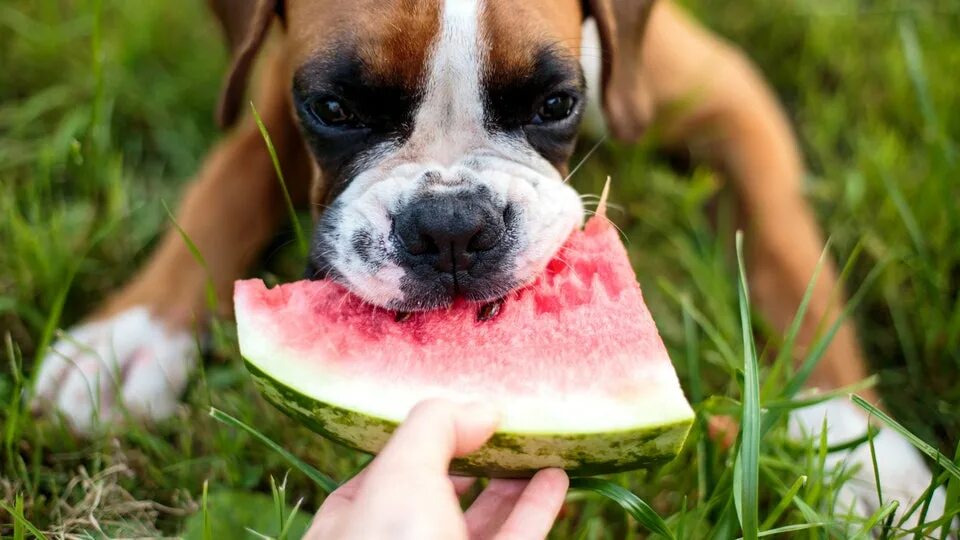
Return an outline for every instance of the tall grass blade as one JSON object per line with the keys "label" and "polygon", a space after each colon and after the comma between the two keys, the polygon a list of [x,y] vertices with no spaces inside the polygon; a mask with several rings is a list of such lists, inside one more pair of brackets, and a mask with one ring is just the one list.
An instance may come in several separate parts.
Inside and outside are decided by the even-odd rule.
{"label": "tall grass blade", "polygon": [[[118,221],[112,221],[99,228],[80,254],[70,263],[65,277],[52,305],[36,348],[33,365],[39,367],[57,330],[65,303],[75,277],[80,268],[80,263],[86,258],[87,254],[111,233]],[[40,369],[33,369],[28,388],[32,391],[35,386]]]}
{"label": "tall grass blade", "polygon": [[[900,518],[896,526],[902,528],[908,519],[919,509],[922,511],[917,521],[921,523],[925,522],[925,516],[931,499],[937,487],[944,483],[949,479],[953,477],[948,473],[939,469],[941,474],[936,475],[932,475],[931,480],[923,494],[904,512],[900,514]],[[947,510],[947,514],[950,514],[951,505],[948,504],[944,506]],[[953,512],[960,512],[960,507],[954,507]]]}
{"label": "tall grass blade", "polygon": [[923,56],[913,21],[906,17],[901,17],[899,21],[899,32],[903,54],[907,67],[907,71],[915,90],[923,119],[926,126],[926,131],[936,137],[936,142],[940,144],[942,153],[949,164],[954,165],[956,157],[954,151],[941,129],[940,124],[932,98],[924,64]]}
{"label": "tall grass blade", "polygon": [[[826,524],[818,521],[813,523],[809,523],[789,525],[773,529],[766,530],[758,534],[759,537],[764,537],[778,535],[787,533],[814,529],[822,527]],[[739,540],[743,540],[742,536]]]}
{"label": "tall grass blade", "polygon": [[287,540],[291,528],[294,524],[294,519],[298,513],[303,502],[303,497],[297,500],[294,506],[286,517],[280,532],[278,536],[278,540]]}
{"label": "tall grass blade", "polygon": [[[696,326],[690,313],[690,299],[684,298],[682,303],[683,309],[683,321],[689,378],[689,387],[691,402],[695,406],[703,401],[704,397],[700,371],[700,356],[699,343]],[[701,500],[708,500],[713,486],[712,455],[712,442],[709,436],[705,436],[708,432],[707,420],[702,412],[697,415],[697,422],[702,435],[697,442],[698,489]]]}
{"label": "tall grass blade", "polygon": [[46,540],[47,536],[28,520],[24,516],[22,508],[12,508],[0,499],[0,509],[4,510],[13,518],[14,522],[31,534],[33,534],[37,539]]}
{"label": "tall grass blade", "polygon": [[639,523],[649,530],[672,540],[675,538],[662,518],[646,503],[636,495],[623,487],[608,480],[597,478],[572,478],[570,482],[570,488],[589,491],[599,494],[615,502],[619,505]]}
{"label": "tall grass blade", "polygon": [[[874,479],[877,490],[878,506],[882,507],[884,504],[882,490],[882,485],[879,474],[879,468],[876,455],[876,451],[874,441],[874,432],[868,429],[866,434],[869,447]],[[823,430],[825,433],[826,429]]]}
{"label": "tall grass blade", "polygon": [[337,482],[301,460],[251,426],[232,416],[216,408],[210,408],[210,416],[223,423],[240,429],[248,433],[276,452],[298,470],[315,482],[328,495],[340,486]]}
{"label": "tall grass blade", "polygon": [[201,503],[202,519],[202,529],[203,540],[213,540],[212,525],[208,508],[208,481],[204,480],[203,486]]}
{"label": "tall grass blade", "polygon": [[[803,387],[822,357],[833,338],[855,309],[863,300],[873,283],[878,277],[889,262],[885,260],[874,266],[861,283],[855,294],[848,300],[844,308],[825,334],[824,334],[815,342],[798,370],[786,385],[782,395],[787,399],[794,397]],[[776,423],[780,418],[783,412],[782,410],[771,410],[765,415],[761,431],[766,434]],[[849,262],[845,270],[850,267]]]}
{"label": "tall grass blade", "polygon": [[[70,266],[67,276],[57,293],[41,334],[36,350],[34,362],[34,366],[40,366],[57,329],[65,302],[73,282],[73,280],[80,265],[76,262]],[[34,377],[40,370],[35,368],[34,373]],[[30,388],[34,387],[33,381],[31,381]],[[78,260],[82,260],[82,256]]]}
{"label": "tall grass blade", "polygon": [[[947,484],[945,503],[945,508],[960,508],[960,477],[951,476]],[[940,536],[940,540],[945,540],[948,536],[951,521],[947,521],[942,528]],[[959,443],[955,451],[954,464],[960,464],[960,445]]]}
{"label": "tall grass blade", "polygon": [[884,520],[895,511],[899,504],[898,501],[894,500],[879,509],[850,540],[864,540],[873,538],[873,531],[877,524]]}
{"label": "tall grass blade", "polygon": [[940,466],[956,478],[960,479],[960,468],[935,448],[922,440],[893,419],[859,396],[854,394],[850,396],[852,401],[871,415],[876,417],[889,427],[900,434],[908,440],[912,445],[935,461]]}
{"label": "tall grass blade", "polygon": [[[738,366],[737,356],[722,335],[719,329],[710,321],[708,317],[688,302],[685,308],[689,315],[700,327],[717,349],[726,362],[731,366]],[[683,307],[685,296],[675,289],[675,287],[665,280],[659,280],[658,284],[665,293]]]}
{"label": "tall grass blade", "polygon": [[15,442],[18,438],[22,426],[20,422],[21,412],[21,395],[23,380],[21,372],[22,368],[22,359],[18,348],[14,346],[12,337],[8,331],[4,336],[5,351],[9,361],[12,380],[12,390],[10,394],[9,402],[6,406],[4,437],[4,454],[9,468],[13,470],[15,459],[19,454],[15,452]]}
{"label": "tall grass blade", "polygon": [[205,277],[205,283],[204,283],[207,307],[214,313],[218,305],[218,299],[215,287],[213,283],[212,275],[205,259],[199,249],[187,233],[180,225],[175,216],[165,201],[160,201],[171,222],[178,232],[192,256],[204,271]]}
{"label": "tall grass blade", "polygon": [[788,328],[779,351],[774,361],[774,365],[784,362],[792,362],[792,358],[794,351],[795,342],[807,313],[809,306],[815,287],[828,256],[831,240],[827,239],[823,249],[802,297],[793,320]]}
{"label": "tall grass blade", "polygon": [[271,138],[261,118],[251,100],[250,105],[254,119],[267,148],[280,184],[291,223],[298,245],[301,256],[305,258],[308,254],[309,249],[285,181],[277,154]]}
{"label": "tall grass blade", "polygon": [[743,234],[738,231],[736,238],[736,244],[739,278],[738,294],[744,354],[744,375],[743,406],[741,424],[741,443],[735,473],[740,489],[740,518],[744,540],[757,540],[759,532],[759,517],[758,502],[759,480],[760,414],[759,395],[759,369],[753,334],[750,310],[749,288],[747,282],[743,251]]}
{"label": "tall grass blade", "polygon": [[[26,529],[22,523],[16,520],[14,523],[14,535],[13,533],[14,540],[25,540],[26,534]],[[15,510],[21,515],[23,515],[24,504],[22,493],[17,492],[15,499]]]}
{"label": "tall grass blade", "polygon": [[[760,528],[766,531],[770,529],[777,521],[780,517],[790,506],[794,498],[807,480],[807,476],[800,476],[791,486],[784,495],[781,500],[773,510],[769,512],[763,523],[761,524]],[[764,536],[762,532],[760,536]]]}
{"label": "tall grass blade", "polygon": [[[877,385],[880,376],[872,375],[859,382],[832,390],[819,392],[808,397],[778,400],[764,401],[764,411],[781,410],[791,410],[808,407],[840,397],[845,397],[864,389],[871,388]],[[866,442],[865,438],[862,442]]]}

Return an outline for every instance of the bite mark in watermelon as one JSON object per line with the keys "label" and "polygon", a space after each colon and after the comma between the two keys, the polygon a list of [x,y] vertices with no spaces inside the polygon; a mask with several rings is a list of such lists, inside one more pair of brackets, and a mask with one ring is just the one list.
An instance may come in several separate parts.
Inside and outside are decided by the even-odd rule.
{"label": "bite mark in watermelon", "polygon": [[694,417],[642,295],[626,253],[615,229],[603,218],[593,218],[582,231],[575,231],[545,272],[532,284],[511,294],[490,320],[478,320],[478,305],[457,301],[451,308],[403,316],[365,303],[333,281],[300,281],[267,289],[261,280],[237,281],[234,295],[240,350],[259,390],[284,412],[324,435],[356,449],[373,453],[382,448],[391,432],[417,402],[430,397],[489,402],[503,414],[497,433],[483,448],[451,465],[455,473],[522,478],[546,467],[562,467],[572,475],[593,475],[643,467],[670,460],[679,452]]}

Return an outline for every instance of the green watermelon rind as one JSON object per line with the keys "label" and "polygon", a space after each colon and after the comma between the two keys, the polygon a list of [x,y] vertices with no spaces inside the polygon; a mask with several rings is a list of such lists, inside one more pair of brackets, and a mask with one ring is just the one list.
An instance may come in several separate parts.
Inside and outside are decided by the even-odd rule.
{"label": "green watermelon rind", "polygon": [[[692,413],[689,418],[657,425],[646,425],[638,428],[594,433],[537,433],[497,432],[483,447],[467,456],[453,460],[450,473],[461,475],[510,478],[525,478],[544,468],[561,467],[571,476],[593,476],[656,466],[672,460],[681,450],[693,421]],[[258,390],[275,406],[285,414],[321,435],[346,446],[373,455],[381,449],[399,422],[354,411],[304,395],[266,373],[249,360],[244,360]]]}

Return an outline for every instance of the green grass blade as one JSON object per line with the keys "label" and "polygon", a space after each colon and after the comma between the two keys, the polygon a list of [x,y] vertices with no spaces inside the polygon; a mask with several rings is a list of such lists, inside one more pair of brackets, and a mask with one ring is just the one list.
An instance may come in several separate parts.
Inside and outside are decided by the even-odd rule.
{"label": "green grass blade", "polygon": [[1,500],[0,501],[0,508],[7,512],[13,518],[14,522],[39,539],[45,540],[48,537],[41,531],[27,519],[25,518],[21,508],[12,508]]}
{"label": "green grass blade", "polygon": [[[14,521],[14,540],[25,540],[26,536],[26,529],[20,521]],[[15,499],[15,508],[18,514],[23,515],[23,510],[24,506],[22,493],[17,492]]]}
{"label": "green grass blade", "polygon": [[590,491],[603,496],[617,503],[639,523],[649,530],[670,539],[675,539],[664,520],[646,503],[636,495],[623,487],[608,480],[597,478],[575,478],[570,480],[570,488],[573,489]]}
{"label": "green grass blade", "polygon": [[280,532],[278,536],[278,540],[288,540],[290,530],[294,523],[294,519],[297,515],[303,502],[303,498],[299,498],[292,509],[285,518]]}
{"label": "green grass blade", "polygon": [[22,427],[20,420],[21,416],[21,394],[23,382],[22,371],[22,358],[17,347],[15,347],[11,336],[8,331],[4,336],[5,351],[10,365],[10,371],[12,379],[12,390],[7,404],[5,408],[4,450],[5,460],[12,471],[14,466],[15,456],[19,456],[15,449],[15,443]]}
{"label": "green grass blade", "polygon": [[876,386],[880,378],[876,375],[871,375],[865,379],[856,383],[850,385],[827,391],[819,392],[809,397],[778,400],[764,402],[764,411],[781,410],[792,410],[807,407],[828,401],[840,397],[845,397],[864,389]]}
{"label": "green grass blade", "polygon": [[[935,489],[953,476],[942,470],[939,475],[932,475],[931,481],[924,492],[912,504],[906,511],[899,514],[900,518],[897,523],[897,527],[902,528],[906,522],[918,509],[922,509],[921,515],[917,521],[924,524],[926,512]],[[950,514],[952,506],[946,503],[947,514]],[[960,507],[953,507],[955,512],[960,512]]]}
{"label": "green grass blade", "polygon": [[[923,501],[917,521],[921,525],[917,527],[914,538],[918,540],[923,538],[923,524],[925,524],[930,505],[935,491],[941,480],[937,474],[932,474],[930,483],[923,494],[919,497],[917,502]],[[906,518],[913,514],[917,509],[915,505],[909,508],[907,513],[898,523],[898,527],[902,526]],[[945,506],[945,509],[950,508]]]}
{"label": "green grass blade", "polygon": [[802,297],[793,319],[785,335],[784,340],[774,361],[774,366],[783,362],[793,362],[792,357],[797,336],[798,336],[808,309],[818,279],[827,259],[831,239],[827,239],[823,249]]}
{"label": "green grass blade", "polygon": [[245,431],[279,454],[295,468],[300,471],[316,483],[328,495],[340,486],[337,482],[301,460],[251,426],[232,416],[216,408],[210,408],[210,416],[219,421]]}
{"label": "green grass blade", "polygon": [[[960,507],[960,477],[951,476],[947,484],[945,503],[945,508],[956,508]],[[942,528],[940,536],[940,540],[946,540],[949,530],[950,521],[947,521]],[[954,464],[960,464],[960,445],[959,443],[955,451]]]}
{"label": "green grass blade", "polygon": [[[111,234],[118,222],[109,222],[98,229],[79,255],[71,261],[62,284],[58,291],[44,326],[40,339],[37,343],[33,366],[40,366],[51,342],[57,330],[66,300],[74,279],[80,268],[82,262],[90,251]],[[41,370],[35,368],[32,372],[28,388],[32,392],[35,387],[37,376]]]}
{"label": "green grass blade", "polygon": [[165,201],[160,201],[171,222],[178,232],[193,257],[203,270],[205,275],[205,291],[207,307],[213,312],[216,312],[218,301],[216,290],[214,286],[211,273],[205,259],[199,249],[186,232],[179,224],[174,215]]}
{"label": "green grass blade", "polygon": [[[704,396],[700,370],[700,350],[696,326],[690,312],[691,306],[688,298],[684,298],[682,303],[683,311],[683,323],[688,367],[689,387],[691,402],[694,406],[702,402]],[[708,500],[714,483],[712,466],[713,445],[709,436],[700,436],[696,444],[698,476],[698,489],[701,500]],[[708,427],[706,419],[702,411],[697,416],[696,421],[702,434],[708,434]]]}
{"label": "green grass blade", "polygon": [[[799,531],[808,530],[819,528],[824,526],[826,524],[818,521],[813,523],[809,523],[789,525],[773,529],[766,530],[758,534],[759,537],[765,537]],[[739,540],[743,540],[742,536]]]}
{"label": "green grass blade", "polygon": [[[882,507],[884,504],[882,490],[882,485],[879,474],[879,467],[877,461],[874,440],[874,431],[867,429],[867,441],[869,445],[872,468],[874,475],[874,479],[877,490],[878,506]],[[826,432],[826,428],[822,431]]]}
{"label": "green grass blade", "polygon": [[740,520],[745,540],[757,540],[759,532],[759,512],[758,508],[760,425],[759,382],[759,369],[752,329],[749,294],[743,252],[743,234],[738,232],[736,238],[736,244],[739,275],[739,287],[738,292],[744,353],[744,376],[743,407],[741,423],[741,442],[738,459],[739,468],[734,469],[740,489]]}
{"label": "green grass blade", "polygon": [[945,158],[950,164],[954,164],[956,158],[953,147],[949,143],[941,127],[934,104],[924,66],[923,54],[918,39],[914,22],[909,17],[899,17],[899,32],[904,59],[907,67],[907,71],[913,85],[924,121],[928,132],[933,134]]}
{"label": "green grass blade", "polygon": [[898,502],[894,500],[879,509],[850,540],[865,540],[873,537],[872,532],[877,525],[879,523],[884,520],[895,511],[899,504]]}
{"label": "green grass blade", "polygon": [[868,424],[867,430],[863,435],[831,445],[826,448],[826,453],[828,454],[856,448],[869,441],[879,432],[878,428]]}
{"label": "green grass blade", "polygon": [[261,540],[278,540],[259,532],[249,527],[245,527],[245,531],[252,536]]}
{"label": "green grass blade", "polygon": [[201,504],[202,518],[203,536],[203,540],[213,540],[210,517],[208,509],[208,481],[204,480],[203,486]]}
{"label": "green grass blade", "polygon": [[[36,351],[34,365],[39,366],[42,362],[44,356],[52,340],[58,326],[64,305],[79,266],[78,264],[73,264],[69,270],[66,278],[57,293],[43,329]],[[40,369],[35,369],[33,373],[38,373]],[[34,385],[31,382],[31,390]]]}
{"label": "green grass blade", "polygon": [[[848,300],[844,308],[828,330],[815,342],[798,370],[785,387],[783,395],[787,400],[794,397],[803,387],[814,369],[819,362],[833,338],[855,309],[864,298],[874,282],[880,275],[882,271],[886,266],[887,260],[875,265],[864,279],[854,295]],[[775,425],[783,412],[782,410],[770,411],[765,415],[761,432],[766,433]]]}
{"label": "green grass blade", "polygon": [[960,479],[960,468],[935,448],[922,440],[893,419],[859,396],[854,394],[850,397],[854,403],[866,411],[871,415],[876,417],[889,427],[900,434],[908,440],[912,445],[935,461],[940,466],[956,478]]}
{"label": "green grass blade", "polygon": [[[282,530],[285,517],[285,487],[282,485],[278,486],[273,475],[270,475],[270,484],[273,504],[278,526],[278,530]],[[282,537],[278,537],[278,540],[283,540]]]}
{"label": "green grass blade", "polygon": [[[719,329],[711,322],[707,316],[700,311],[694,306],[688,303],[686,308],[693,319],[701,328],[720,353],[723,358],[730,366],[734,366],[738,365],[734,351],[723,337]],[[665,293],[681,306],[683,306],[685,296],[679,292],[668,282],[664,280],[659,280],[658,284]]]}
{"label": "green grass blade", "polygon": [[268,150],[271,159],[280,184],[289,216],[299,248],[302,257],[307,257],[309,249],[285,181],[277,154],[271,138],[261,118],[251,100],[250,105],[254,119]]}
{"label": "green grass blade", "polygon": [[[770,529],[777,521],[780,517],[790,506],[794,498],[807,480],[807,476],[800,476],[791,486],[784,495],[781,500],[773,510],[769,512],[763,523],[761,524],[760,528],[766,531]],[[765,535],[762,532],[760,536]]]}

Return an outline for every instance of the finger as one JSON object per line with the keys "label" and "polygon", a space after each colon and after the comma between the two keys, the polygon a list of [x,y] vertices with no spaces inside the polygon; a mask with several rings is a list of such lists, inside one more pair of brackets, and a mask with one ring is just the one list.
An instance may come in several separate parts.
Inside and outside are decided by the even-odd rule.
{"label": "finger", "polygon": [[350,515],[358,518],[350,522],[353,538],[377,538],[394,535],[400,523],[409,538],[453,537],[458,530],[466,533],[455,485],[447,474],[450,458],[476,450],[492,435],[499,416],[481,405],[457,405],[447,401],[434,400],[417,405],[367,469],[363,484],[353,502]]}
{"label": "finger", "polygon": [[493,538],[506,521],[524,490],[530,482],[526,480],[515,480],[493,479],[465,513],[464,516],[470,538],[476,540]]}
{"label": "finger", "polygon": [[493,434],[499,417],[495,411],[480,404],[457,405],[445,400],[430,400],[416,405],[402,425],[396,430],[387,444],[371,465],[371,476],[402,474],[406,477],[445,475],[452,457],[465,455],[478,448]]}
{"label": "finger", "polygon": [[309,529],[304,538],[312,540],[332,537],[335,531],[348,514],[359,491],[363,484],[366,473],[366,468],[344,483],[326,497],[316,513]]}
{"label": "finger", "polygon": [[528,540],[546,538],[562,506],[570,482],[566,474],[562,469],[546,469],[540,471],[532,478],[516,503],[514,508],[496,536],[496,540]]}

